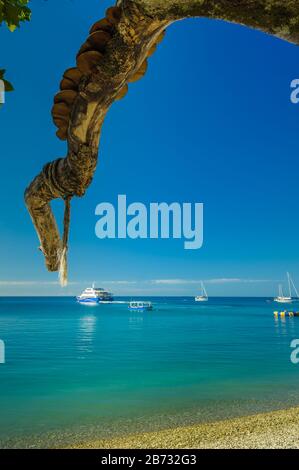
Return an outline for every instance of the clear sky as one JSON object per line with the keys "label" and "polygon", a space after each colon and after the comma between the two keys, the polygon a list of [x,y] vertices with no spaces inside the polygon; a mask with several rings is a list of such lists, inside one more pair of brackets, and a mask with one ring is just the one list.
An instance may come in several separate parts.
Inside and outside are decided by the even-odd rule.
{"label": "clear sky", "polygon": [[[1,66],[7,69],[7,78],[15,85],[15,92],[6,95],[6,104],[0,109],[1,141],[0,295],[74,295],[94,280],[118,294],[191,295],[198,293],[198,281],[204,278],[209,295],[276,295],[278,280],[283,279],[288,269],[299,285],[298,151],[299,107],[290,103],[290,81],[299,77],[299,50],[297,46],[241,26],[204,19],[185,20],[171,26],[158,50],[150,60],[147,74],[141,81],[130,85],[127,97],[112,106],[103,128],[98,167],[92,184],[84,198],[73,200],[70,240],[69,269],[70,285],[62,290],[57,283],[57,275],[46,271],[36,235],[23,201],[23,190],[45,163],[66,154],[66,144],[56,138],[50,114],[53,98],[65,69],[74,65],[76,52],[86,38],[91,24],[102,17],[111,2],[95,0],[32,0],[32,22],[11,34],[5,27],[0,27]],[[115,203],[118,194],[126,194],[129,202],[204,202],[204,246],[199,250],[184,250],[182,240],[99,240],[95,235],[95,206],[102,201]],[[62,202],[54,202],[55,213],[62,219]]]}

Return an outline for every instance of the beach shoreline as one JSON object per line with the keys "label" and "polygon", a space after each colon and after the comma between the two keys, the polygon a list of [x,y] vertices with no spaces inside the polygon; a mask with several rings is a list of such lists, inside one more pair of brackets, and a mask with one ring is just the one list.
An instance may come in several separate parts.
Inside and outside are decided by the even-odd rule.
{"label": "beach shoreline", "polygon": [[236,449],[259,449],[272,448],[277,449],[290,448],[295,449],[299,448],[299,407],[294,407],[289,409],[263,413],[242,417],[202,424],[172,428],[153,432],[147,432],[107,439],[96,439],[91,441],[78,443],[67,448],[98,449],[156,449],[215,449],[219,448]]}

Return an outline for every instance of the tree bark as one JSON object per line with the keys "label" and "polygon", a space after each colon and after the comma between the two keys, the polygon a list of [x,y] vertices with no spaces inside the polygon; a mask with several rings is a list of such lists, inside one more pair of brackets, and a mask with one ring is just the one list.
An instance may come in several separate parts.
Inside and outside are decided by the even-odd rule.
{"label": "tree bark", "polygon": [[59,197],[64,198],[71,196],[83,196],[92,179],[97,163],[100,134],[103,121],[108,110],[120,91],[135,73],[146,58],[150,49],[164,29],[173,22],[188,17],[206,17],[226,20],[255,28],[297,44],[299,43],[299,0],[146,0],[119,0],[117,4],[121,10],[121,18],[116,27],[116,32],[109,42],[101,63],[91,74],[81,79],[78,95],[72,107],[68,132],[68,147],[67,156],[47,164],[31,183],[25,192],[25,201],[38,235],[48,271],[57,271],[59,267],[59,258],[62,248],[62,241],[50,205],[51,200]]}

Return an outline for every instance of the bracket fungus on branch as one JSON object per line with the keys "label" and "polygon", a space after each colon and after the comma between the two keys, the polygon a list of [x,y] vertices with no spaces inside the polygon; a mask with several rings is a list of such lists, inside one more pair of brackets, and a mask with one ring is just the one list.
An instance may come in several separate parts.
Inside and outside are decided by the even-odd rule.
{"label": "bracket fungus on branch", "polygon": [[[53,120],[58,129],[56,135],[63,140],[67,140],[68,146],[67,156],[48,163],[25,190],[25,200],[41,244],[40,248],[45,257],[46,265],[49,271],[58,271],[61,266],[66,266],[67,230],[61,238],[50,205],[51,200],[58,198],[65,198],[68,215],[70,198],[74,196],[83,196],[92,179],[97,163],[99,141],[102,124],[106,114],[113,102],[124,97],[128,90],[128,84],[140,79],[147,70],[147,59],[152,55],[163,38],[165,30],[172,22],[189,17],[204,17],[220,19],[256,28],[295,43],[299,43],[299,0],[242,0],[235,2],[228,0],[118,0],[116,5],[107,9],[105,18],[98,20],[90,29],[88,37],[79,50],[76,59],[76,66],[65,71],[60,84],[60,91],[55,95],[52,111]],[[65,284],[66,273],[62,275]]]}

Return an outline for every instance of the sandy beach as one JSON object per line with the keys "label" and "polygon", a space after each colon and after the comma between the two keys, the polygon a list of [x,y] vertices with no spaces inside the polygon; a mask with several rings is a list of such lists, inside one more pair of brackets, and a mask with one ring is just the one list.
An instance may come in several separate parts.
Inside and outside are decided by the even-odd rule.
{"label": "sandy beach", "polygon": [[105,440],[96,440],[89,442],[82,442],[71,448],[98,448],[105,449],[126,448],[130,449],[147,448],[177,448],[200,449],[223,448],[235,449],[242,448],[248,448],[252,449],[259,448],[299,448],[299,407],[289,409],[222,421],[217,422],[170,429],[154,432],[136,434]]}

